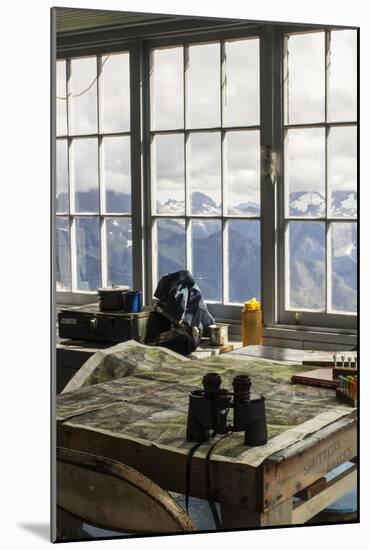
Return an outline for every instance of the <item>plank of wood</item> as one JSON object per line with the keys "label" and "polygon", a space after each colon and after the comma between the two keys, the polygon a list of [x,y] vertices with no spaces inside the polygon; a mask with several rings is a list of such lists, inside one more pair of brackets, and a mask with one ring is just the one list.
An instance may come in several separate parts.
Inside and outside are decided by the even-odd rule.
{"label": "plank of wood", "polygon": [[327,484],[328,483],[326,477],[321,477],[323,478],[320,478],[310,485],[297,493],[295,496],[305,501],[310,499],[321,491],[326,488]]}
{"label": "plank of wood", "polygon": [[337,500],[347,493],[357,482],[357,469],[356,466],[346,471],[342,474],[328,483],[327,487],[310,499],[297,505],[292,513],[292,524],[303,524],[333,502]]}
{"label": "plank of wood", "polygon": [[237,506],[227,503],[221,503],[220,507],[221,511],[221,516],[222,528],[227,529],[242,529],[259,527],[274,526],[290,525],[291,523],[293,507],[291,498],[279,504],[272,509],[266,512],[254,511],[243,509]]}
{"label": "plank of wood", "polygon": [[184,511],[169,494],[152,481],[135,470],[121,463],[97,456],[59,448],[57,452],[57,502],[58,506],[88,523],[119,531],[155,533],[160,533],[195,530],[193,523]]}
{"label": "plank of wood", "polygon": [[[102,432],[80,427],[72,426],[67,423],[57,423],[57,445],[63,447],[92,453],[117,460],[137,470],[151,479],[164,489],[184,494],[186,493],[186,480],[187,452],[174,452],[170,449],[157,446],[149,442],[135,440],[117,435],[113,436]],[[214,499],[219,502],[228,502],[235,503],[239,506],[255,509],[259,507],[259,494],[258,489],[260,482],[258,470],[245,464],[236,464],[229,460],[225,461],[212,458],[211,467]],[[190,495],[200,498],[207,498],[207,494],[204,458],[194,456],[192,462]]]}
{"label": "plank of wood", "polygon": [[347,417],[341,419],[329,426],[320,430],[312,436],[270,457],[264,462],[263,501],[264,510],[271,509],[278,503],[294,495],[320,478],[332,469],[356,456],[357,452],[357,430],[356,419],[352,414]]}

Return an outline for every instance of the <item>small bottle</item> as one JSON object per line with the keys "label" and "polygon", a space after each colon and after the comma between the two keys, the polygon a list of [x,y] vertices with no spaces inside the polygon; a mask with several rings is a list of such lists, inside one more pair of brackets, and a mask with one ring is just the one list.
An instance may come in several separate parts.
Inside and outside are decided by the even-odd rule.
{"label": "small bottle", "polygon": [[252,299],[245,302],[242,312],[242,343],[243,347],[250,345],[262,345],[262,312],[260,308],[260,302],[257,301],[256,298],[252,298]]}

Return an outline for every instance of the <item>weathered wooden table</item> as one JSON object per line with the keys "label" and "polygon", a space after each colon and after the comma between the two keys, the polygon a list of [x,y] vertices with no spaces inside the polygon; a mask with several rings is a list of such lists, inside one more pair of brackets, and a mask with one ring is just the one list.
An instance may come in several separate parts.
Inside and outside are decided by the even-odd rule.
{"label": "weathered wooden table", "polygon": [[[94,453],[121,461],[146,475],[167,490],[185,494],[187,456],[192,444],[185,441],[188,395],[190,390],[200,386],[204,372],[220,372],[224,387],[230,388],[233,375],[245,372],[252,376],[254,390],[266,397],[269,442],[261,447],[246,447],[243,443],[243,433],[234,433],[219,443],[210,457],[214,497],[220,504],[223,529],[304,523],[349,490],[356,482],[356,464],[328,484],[323,478],[325,474],[337,466],[356,457],[356,410],[336,401],[334,390],[290,384],[292,374],[312,369],[296,363],[267,361],[262,359],[227,354],[199,361],[187,360],[159,349],[130,343],[118,346],[120,353],[98,359],[93,368],[80,373],[79,387],[57,397],[57,445]],[[205,457],[211,443],[205,443],[193,457],[190,495],[207,499],[205,477]]]}

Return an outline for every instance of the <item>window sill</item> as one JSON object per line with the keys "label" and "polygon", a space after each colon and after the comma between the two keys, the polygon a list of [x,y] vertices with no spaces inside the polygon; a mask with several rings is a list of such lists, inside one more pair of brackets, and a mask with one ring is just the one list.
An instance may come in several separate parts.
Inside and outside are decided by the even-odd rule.
{"label": "window sill", "polygon": [[[307,349],[344,351],[345,349],[350,350],[357,345],[357,332],[343,329],[337,329],[316,327],[279,325],[270,327],[263,327],[263,344],[278,347],[282,347],[296,349]],[[229,330],[230,338],[235,338],[240,337],[242,330],[241,323],[233,320],[217,319],[220,322],[224,322],[229,324]]]}

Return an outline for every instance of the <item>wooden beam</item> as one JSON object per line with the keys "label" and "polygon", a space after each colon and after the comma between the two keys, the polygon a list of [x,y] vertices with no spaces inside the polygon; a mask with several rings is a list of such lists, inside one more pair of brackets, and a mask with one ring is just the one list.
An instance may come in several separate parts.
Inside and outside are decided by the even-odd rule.
{"label": "wooden beam", "polygon": [[268,458],[264,463],[263,498],[263,509],[267,510],[272,508],[277,504],[294,495],[320,478],[339,465],[351,459],[357,455],[357,427],[355,418],[348,416],[318,431],[313,435],[289,447],[284,451],[278,452]]}
{"label": "wooden beam", "polygon": [[238,506],[226,503],[220,503],[221,514],[222,528],[227,529],[242,529],[259,527],[291,525],[293,509],[292,502],[292,497],[279,504],[267,512],[254,511],[246,509],[243,509]]}
{"label": "wooden beam", "polygon": [[[186,494],[186,477],[187,453],[174,452],[149,443],[145,444],[131,439],[114,436],[89,429],[58,423],[57,428],[57,445],[63,447],[93,453],[100,456],[114,459],[137,470],[151,479],[164,489],[183,494]],[[255,510],[259,508],[259,490],[260,484],[259,471],[255,468],[241,464],[234,464],[231,460],[225,461],[212,458],[211,464],[212,482],[214,499],[218,502],[228,502],[244,508]],[[192,462],[190,495],[200,498],[207,498],[207,492],[205,470],[205,461],[203,457],[194,456]]]}
{"label": "wooden beam", "polygon": [[327,488],[308,500],[300,503],[296,506],[292,512],[292,524],[302,524],[309,520],[312,517],[316,515],[330,504],[346,494],[357,483],[357,468],[354,466],[333,480],[328,484]]}

